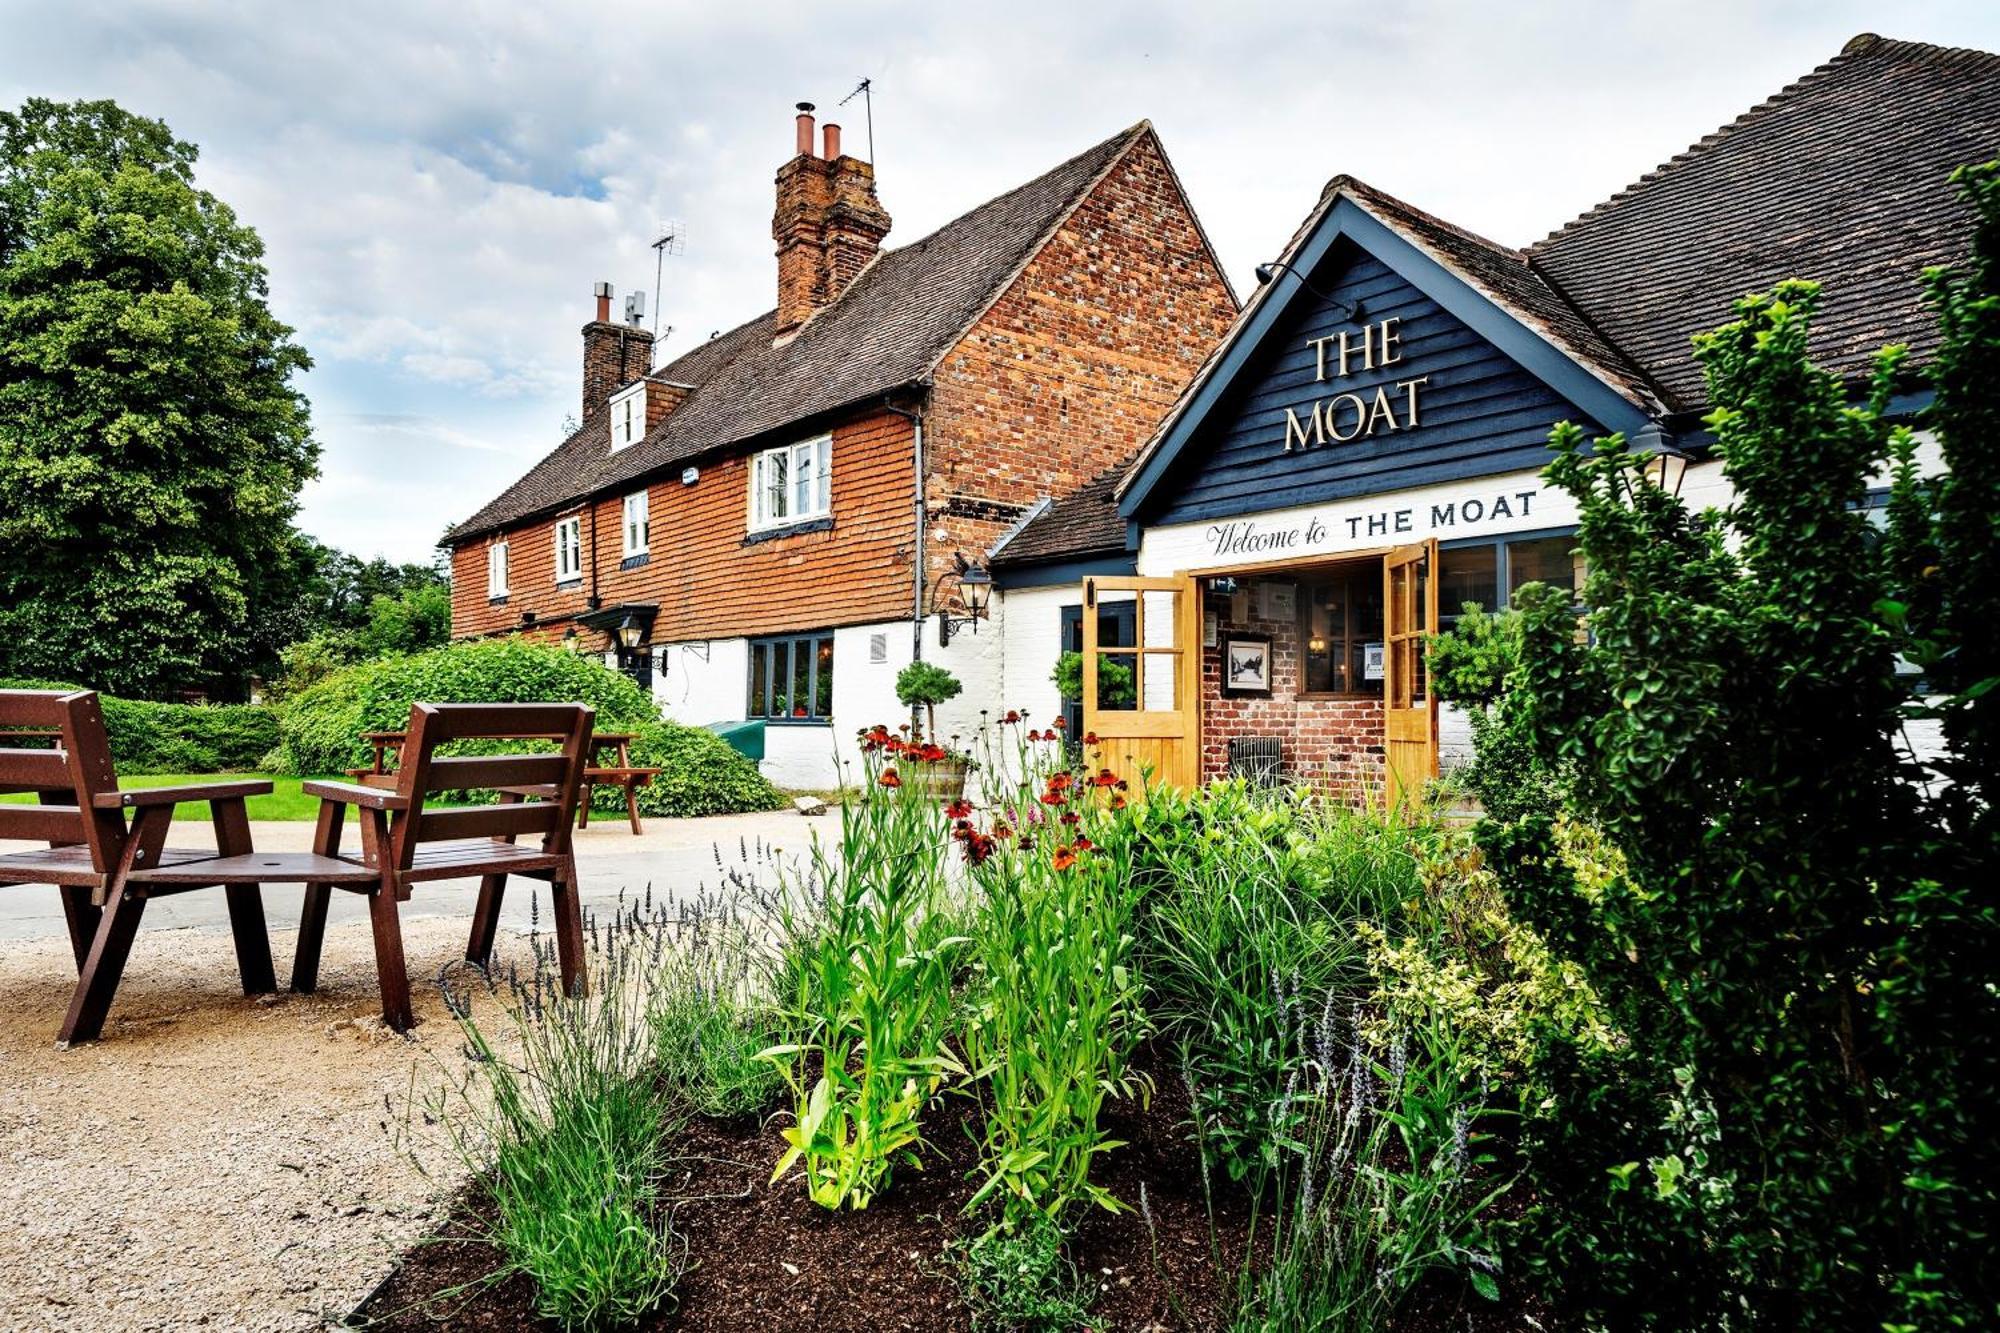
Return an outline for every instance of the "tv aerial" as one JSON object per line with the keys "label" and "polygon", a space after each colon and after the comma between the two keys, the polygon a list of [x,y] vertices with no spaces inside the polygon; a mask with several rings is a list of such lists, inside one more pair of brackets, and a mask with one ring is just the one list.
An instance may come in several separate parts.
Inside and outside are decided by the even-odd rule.
{"label": "tv aerial", "polygon": [[656,226],[657,239],[650,244],[656,254],[656,277],[653,319],[656,344],[663,341],[672,334],[673,328],[668,325],[663,333],[659,327],[664,266],[664,259],[668,254],[678,255],[684,252],[686,231],[685,224],[677,219],[662,219]]}

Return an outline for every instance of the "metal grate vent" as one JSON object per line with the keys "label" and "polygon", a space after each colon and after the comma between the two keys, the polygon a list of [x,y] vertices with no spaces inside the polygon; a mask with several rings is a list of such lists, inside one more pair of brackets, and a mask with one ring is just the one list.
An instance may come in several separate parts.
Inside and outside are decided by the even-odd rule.
{"label": "metal grate vent", "polygon": [[1281,740],[1276,737],[1239,737],[1230,739],[1228,746],[1228,771],[1230,776],[1246,778],[1253,786],[1275,786],[1281,784]]}
{"label": "metal grate vent", "polygon": [[886,633],[879,632],[871,634],[869,644],[869,660],[871,664],[879,664],[886,663],[888,659],[888,637]]}

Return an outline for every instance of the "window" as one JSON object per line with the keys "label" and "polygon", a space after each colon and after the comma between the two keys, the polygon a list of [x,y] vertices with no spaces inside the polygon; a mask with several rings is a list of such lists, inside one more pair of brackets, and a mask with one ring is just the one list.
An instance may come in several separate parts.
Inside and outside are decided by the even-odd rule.
{"label": "window", "polygon": [[557,520],[554,529],[554,552],[555,580],[558,584],[580,579],[582,575],[581,548],[581,516],[573,516]]}
{"label": "window", "polygon": [[508,542],[500,541],[489,545],[487,549],[487,588],[489,599],[504,599],[508,594]]}
{"label": "window", "polygon": [[1306,694],[1381,694],[1383,674],[1383,572],[1379,561],[1354,564],[1300,584],[1300,613],[1305,646],[1302,688]]}
{"label": "window", "polygon": [[800,443],[763,451],[754,457],[751,472],[751,527],[762,529],[830,515],[831,435],[825,435]]}
{"label": "window", "polygon": [[750,644],[748,717],[768,720],[819,721],[830,719],[833,664],[833,635],[825,633],[754,640]]}
{"label": "window", "polygon": [[627,557],[648,553],[650,549],[649,516],[649,493],[643,490],[624,497],[622,526],[623,534],[623,554]]}
{"label": "window", "polygon": [[1439,553],[1439,629],[1452,629],[1467,603],[1491,612],[1510,604],[1514,593],[1526,582],[1534,581],[1572,590],[1580,601],[1583,578],[1583,564],[1575,552],[1576,539],[1572,533],[1443,547]]}
{"label": "window", "polygon": [[616,452],[635,442],[644,435],[646,418],[645,385],[643,381],[612,397],[609,404],[611,412],[612,451]]}

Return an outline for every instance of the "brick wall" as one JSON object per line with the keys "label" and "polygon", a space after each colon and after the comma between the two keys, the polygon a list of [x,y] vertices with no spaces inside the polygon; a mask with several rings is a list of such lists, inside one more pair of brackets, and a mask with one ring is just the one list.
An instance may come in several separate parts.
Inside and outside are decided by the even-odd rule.
{"label": "brick wall", "polygon": [[[1202,773],[1204,781],[1227,773],[1229,739],[1240,736],[1272,736],[1280,739],[1283,770],[1355,805],[1369,798],[1380,800],[1386,779],[1383,750],[1384,717],[1381,697],[1300,697],[1301,637],[1298,619],[1264,620],[1255,615],[1260,604],[1255,581],[1244,581],[1250,616],[1232,621],[1232,598],[1209,596],[1204,607],[1218,616],[1218,647],[1204,650],[1202,657]],[[1221,692],[1220,634],[1232,630],[1270,635],[1272,647],[1272,689],[1269,696],[1224,696]]]}
{"label": "brick wall", "polygon": [[[585,577],[577,586],[554,584],[553,516],[510,532],[510,595],[504,607],[490,605],[486,596],[486,541],[475,541],[453,553],[453,633],[462,637],[518,629],[522,610],[533,610],[538,624],[562,623],[587,609],[593,590],[604,606],[628,601],[658,603],[654,642],[730,637],[894,620],[909,615],[913,542],[913,439],[908,418],[875,410],[834,427],[831,528],[747,543],[749,456],[704,461],[694,486],[683,486],[677,473],[647,485],[652,548],[643,565],[622,570],[622,495],[604,499],[582,512]],[[584,647],[594,651],[608,646],[599,631],[584,631]]]}
{"label": "brick wall", "polygon": [[947,569],[954,548],[972,555],[989,547],[1037,497],[1066,492],[1135,454],[1233,320],[1238,308],[1197,226],[1155,135],[1141,134],[983,318],[940,363],[927,417],[927,498],[933,578]]}
{"label": "brick wall", "polygon": [[582,418],[587,420],[603,408],[614,392],[650,371],[654,334],[644,328],[594,320],[583,327],[583,377],[581,403]]}

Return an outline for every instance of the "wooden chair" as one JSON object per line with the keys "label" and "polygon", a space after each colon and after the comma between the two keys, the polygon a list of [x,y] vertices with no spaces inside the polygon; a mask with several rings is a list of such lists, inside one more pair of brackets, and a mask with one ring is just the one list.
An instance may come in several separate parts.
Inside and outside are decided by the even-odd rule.
{"label": "wooden chair", "polygon": [[[223,885],[244,994],[271,992],[275,984],[258,880],[231,880],[216,869],[252,856],[244,798],[272,791],[267,781],[242,780],[133,791],[119,790],[98,698],[94,692],[0,690],[0,725],[8,742],[41,741],[42,745],[0,748],[0,792],[34,792],[40,804],[0,804],[0,838],[47,842],[49,848],[0,855],[0,885],[49,884],[58,887],[80,979],[58,1035],[63,1045],[99,1037],[149,897]],[[219,850],[170,848],[165,845],[176,802],[206,800],[210,805]]]}
{"label": "wooden chair", "polygon": [[[323,800],[313,848],[316,861],[347,867],[345,874],[302,876],[308,880],[291,988],[305,994],[315,990],[330,889],[337,887],[368,894],[385,1022],[400,1031],[413,1024],[397,909],[418,882],[479,876],[481,881],[466,957],[484,967],[490,958],[507,877],[517,875],[551,882],[561,981],[571,995],[585,991],[582,928],[570,827],[592,745],[593,709],[581,704],[418,704],[414,706],[393,787],[307,781],[302,790]],[[453,742],[552,736],[562,739],[560,753],[440,756],[437,748]],[[425,808],[430,794],[457,790],[500,791],[503,804],[439,810]],[[340,842],[349,807],[359,810],[362,846],[359,860],[341,854]],[[538,834],[539,845],[518,845],[514,839]]]}

